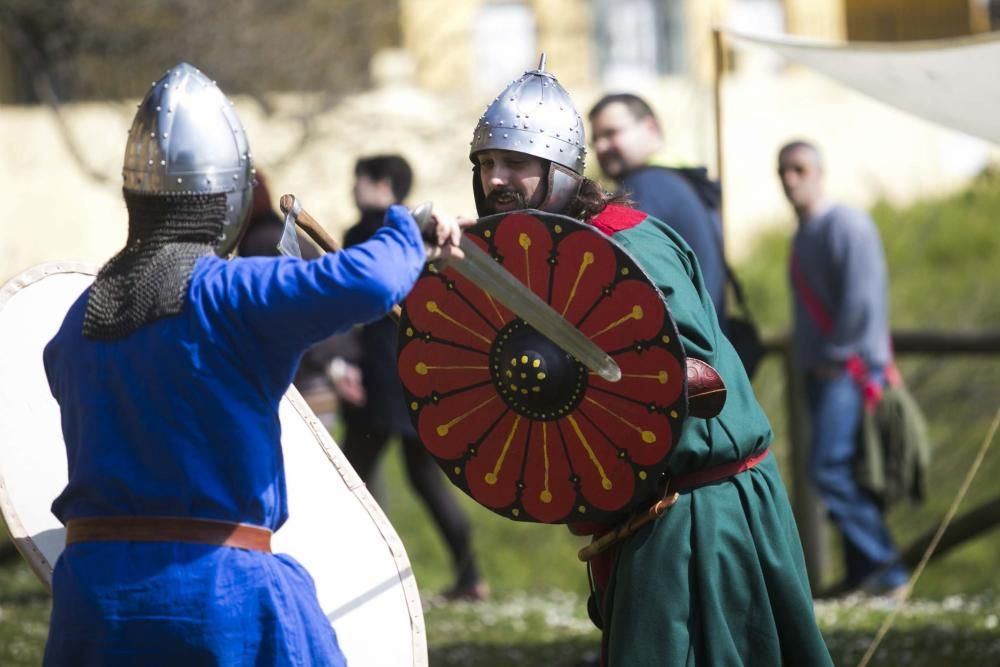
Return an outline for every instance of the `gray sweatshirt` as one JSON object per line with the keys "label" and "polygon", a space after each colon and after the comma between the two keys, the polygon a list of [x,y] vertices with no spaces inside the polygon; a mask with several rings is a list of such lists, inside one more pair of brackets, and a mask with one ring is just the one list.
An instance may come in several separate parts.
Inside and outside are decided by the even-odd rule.
{"label": "gray sweatshirt", "polygon": [[850,357],[857,354],[870,365],[885,365],[890,359],[887,271],[883,248],[877,229],[869,216],[863,211],[839,205],[829,208],[800,224],[793,240],[792,251],[802,276],[832,321],[833,329],[825,335],[804,303],[793,272],[790,272],[794,322],[793,345],[802,369],[807,371],[818,367],[843,364]]}

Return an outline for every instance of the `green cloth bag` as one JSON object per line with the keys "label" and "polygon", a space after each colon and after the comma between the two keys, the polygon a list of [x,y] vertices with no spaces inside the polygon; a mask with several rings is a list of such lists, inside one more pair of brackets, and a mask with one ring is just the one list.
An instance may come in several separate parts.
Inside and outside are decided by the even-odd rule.
{"label": "green cloth bag", "polygon": [[904,499],[917,504],[925,499],[926,481],[932,447],[925,418],[920,407],[903,382],[887,385],[874,408],[865,408],[859,433],[859,452],[855,471],[859,484],[873,495],[883,510],[888,510]]}

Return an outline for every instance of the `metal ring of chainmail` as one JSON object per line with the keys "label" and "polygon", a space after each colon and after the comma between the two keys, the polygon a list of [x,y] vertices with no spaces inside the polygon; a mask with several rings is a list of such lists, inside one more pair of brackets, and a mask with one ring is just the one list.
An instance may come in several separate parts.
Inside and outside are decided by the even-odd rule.
{"label": "metal ring of chainmail", "polygon": [[160,194],[142,194],[125,191],[124,196],[129,215],[129,228],[126,246],[102,267],[89,291],[83,325],[83,333],[86,337],[99,340],[114,340],[127,337],[141,327],[160,318],[176,314],[182,309],[195,263],[201,256],[215,253],[226,218],[227,202],[226,193],[168,195]]}

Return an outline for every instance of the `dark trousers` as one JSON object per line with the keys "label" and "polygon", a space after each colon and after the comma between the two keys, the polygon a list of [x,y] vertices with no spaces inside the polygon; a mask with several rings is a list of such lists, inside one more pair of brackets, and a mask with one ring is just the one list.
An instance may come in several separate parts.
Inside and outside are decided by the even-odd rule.
{"label": "dark trousers", "polygon": [[[406,471],[411,487],[426,507],[446,543],[454,563],[456,588],[463,588],[478,582],[480,577],[471,548],[471,528],[467,518],[449,489],[438,465],[417,438],[401,437]],[[378,462],[393,434],[375,431],[348,420],[343,450],[346,457],[366,484],[370,484],[376,476]],[[381,503],[383,499],[376,494],[376,498]]]}
{"label": "dark trousers", "polygon": [[[856,483],[854,468],[857,451],[857,439],[863,407],[863,396],[854,379],[846,372],[834,377],[807,376],[805,385],[812,421],[812,447],[809,464],[810,476],[834,523],[842,534],[848,583],[853,587],[865,583],[883,587],[894,587],[906,582],[906,569],[895,563],[898,555],[875,499]],[[873,576],[880,580],[871,582]]]}

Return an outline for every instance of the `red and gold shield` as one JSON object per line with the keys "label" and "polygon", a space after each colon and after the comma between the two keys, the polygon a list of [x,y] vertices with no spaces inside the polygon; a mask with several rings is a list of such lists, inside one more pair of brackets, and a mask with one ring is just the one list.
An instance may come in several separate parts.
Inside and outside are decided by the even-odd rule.
{"label": "red and gold shield", "polygon": [[622,247],[594,228],[567,217],[533,211],[484,217],[465,234],[618,362],[623,378],[614,384],[591,372],[482,290],[451,269],[425,271],[406,300],[400,322],[399,370],[412,418],[421,439],[452,482],[484,506],[511,519],[551,524],[608,518],[653,493],[686,414],[685,357],[675,326],[661,293]]}

